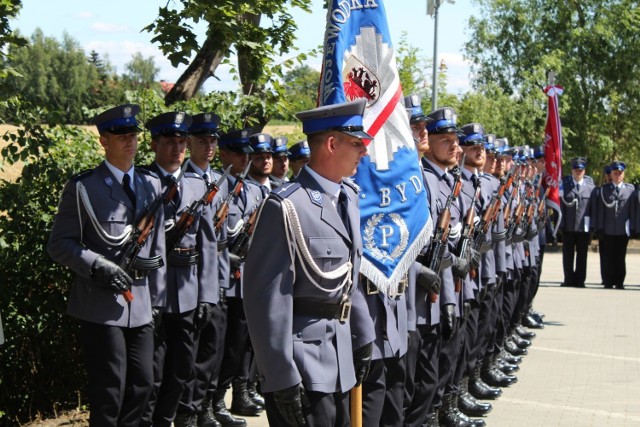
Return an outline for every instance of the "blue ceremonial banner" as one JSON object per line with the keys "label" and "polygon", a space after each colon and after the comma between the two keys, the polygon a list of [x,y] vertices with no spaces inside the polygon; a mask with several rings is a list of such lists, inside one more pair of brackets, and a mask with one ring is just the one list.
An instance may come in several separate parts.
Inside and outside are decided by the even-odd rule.
{"label": "blue ceremonial banner", "polygon": [[380,290],[390,293],[397,291],[398,283],[430,238],[433,226],[429,216],[427,195],[403,99],[402,91],[382,0],[333,0],[328,11],[324,44],[323,65],[318,97],[320,106],[366,98],[368,102],[364,117],[364,130],[375,138],[368,145],[368,155],[361,162],[354,180],[360,188],[361,230],[365,249],[361,272],[378,286]]}

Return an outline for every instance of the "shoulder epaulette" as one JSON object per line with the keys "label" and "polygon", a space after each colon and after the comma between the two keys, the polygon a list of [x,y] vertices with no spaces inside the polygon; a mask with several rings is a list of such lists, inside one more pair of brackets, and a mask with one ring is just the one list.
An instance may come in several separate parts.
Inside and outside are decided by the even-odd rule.
{"label": "shoulder epaulette", "polygon": [[183,177],[200,180],[203,180],[203,178],[198,174],[194,172],[191,172],[185,171]]}
{"label": "shoulder epaulette", "polygon": [[294,182],[287,182],[281,186],[271,191],[270,195],[280,199],[284,199],[288,197],[297,190],[301,187],[300,183]]}
{"label": "shoulder epaulette", "polygon": [[135,169],[136,172],[159,179],[158,175],[153,171],[145,167],[141,166],[136,166]]}
{"label": "shoulder epaulette", "polygon": [[586,182],[591,183],[593,183],[593,181],[592,177],[591,177],[587,175],[586,174],[583,178]]}
{"label": "shoulder epaulette", "polygon": [[82,171],[71,177],[71,181],[72,180],[76,182],[79,181],[84,178],[89,176],[93,173],[95,169],[87,169],[89,170]]}
{"label": "shoulder epaulette", "polygon": [[358,194],[360,191],[360,187],[356,184],[354,180],[350,178],[343,178],[343,183],[353,189],[356,194]]}

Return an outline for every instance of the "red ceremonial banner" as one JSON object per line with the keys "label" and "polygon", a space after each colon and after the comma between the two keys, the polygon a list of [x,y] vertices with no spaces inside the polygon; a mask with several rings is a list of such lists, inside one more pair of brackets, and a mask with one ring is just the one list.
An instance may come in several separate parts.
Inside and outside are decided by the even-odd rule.
{"label": "red ceremonial banner", "polygon": [[545,178],[545,184],[549,191],[546,202],[546,206],[557,212],[558,216],[553,232],[554,236],[559,226],[561,217],[559,187],[562,176],[562,130],[559,113],[558,104],[558,96],[563,94],[563,87],[555,85],[550,85],[543,89],[548,98],[548,103],[547,118],[545,132],[545,143],[544,147],[545,167],[546,171]]}

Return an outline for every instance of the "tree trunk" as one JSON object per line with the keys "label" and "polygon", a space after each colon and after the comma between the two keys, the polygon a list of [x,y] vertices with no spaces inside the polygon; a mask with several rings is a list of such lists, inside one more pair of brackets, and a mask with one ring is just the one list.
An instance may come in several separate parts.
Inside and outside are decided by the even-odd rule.
{"label": "tree trunk", "polygon": [[216,38],[216,32],[211,30],[204,43],[194,59],[183,73],[165,98],[165,105],[169,106],[178,101],[185,101],[194,97],[207,79],[214,75],[215,71],[223,59],[230,46],[228,45],[221,45],[221,41]]}

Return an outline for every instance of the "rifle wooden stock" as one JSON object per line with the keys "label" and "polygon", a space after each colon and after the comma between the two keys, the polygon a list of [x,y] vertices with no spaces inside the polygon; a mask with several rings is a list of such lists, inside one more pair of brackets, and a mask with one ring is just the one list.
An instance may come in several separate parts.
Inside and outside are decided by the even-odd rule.
{"label": "rifle wooden stock", "polygon": [[351,427],[362,427],[362,421],[363,423],[362,414],[362,387],[361,385],[351,389],[350,394],[350,409]]}
{"label": "rifle wooden stock", "polygon": [[229,209],[229,204],[232,198],[239,195],[243,187],[244,183],[244,179],[238,179],[234,188],[232,192],[229,193],[225,199],[222,204],[216,212],[214,218],[214,223],[216,231],[219,231],[224,223],[227,217]]}

